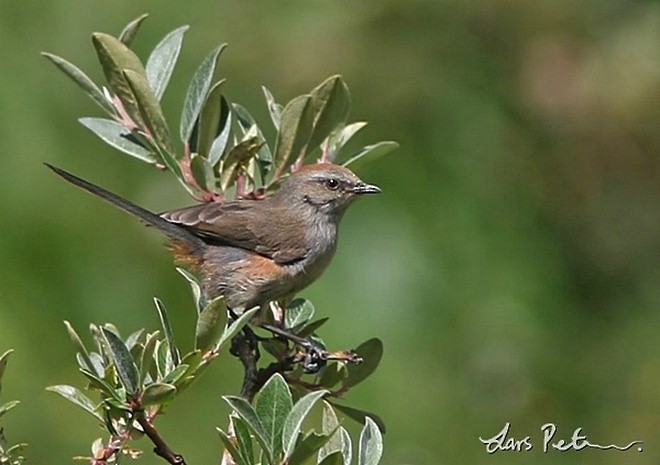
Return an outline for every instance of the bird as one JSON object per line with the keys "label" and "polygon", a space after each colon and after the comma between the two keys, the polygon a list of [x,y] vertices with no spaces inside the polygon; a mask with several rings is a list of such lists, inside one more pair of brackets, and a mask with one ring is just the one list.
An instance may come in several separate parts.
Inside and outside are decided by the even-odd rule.
{"label": "bird", "polygon": [[262,199],[242,199],[203,203],[158,214],[152,212],[122,197],[53,165],[45,163],[47,167],[69,182],[109,202],[165,234],[175,262],[198,276],[204,295],[208,301],[223,296],[228,309],[238,314],[255,307],[266,308],[271,302],[285,303],[317,279],[329,265],[336,251],[339,224],[347,208],[358,198],[366,194],[380,193],[381,189],[375,185],[364,182],[347,167],[330,163],[307,164],[286,177],[280,186],[272,195]]}

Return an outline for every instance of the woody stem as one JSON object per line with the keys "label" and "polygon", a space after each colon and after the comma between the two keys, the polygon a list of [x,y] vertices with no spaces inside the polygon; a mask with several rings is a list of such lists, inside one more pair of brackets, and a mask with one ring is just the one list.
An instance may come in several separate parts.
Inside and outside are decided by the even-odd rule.
{"label": "woody stem", "polygon": [[294,361],[294,357],[289,356],[274,362],[263,368],[258,368],[257,363],[260,355],[258,348],[258,337],[251,329],[246,327],[241,333],[236,336],[232,342],[232,353],[240,359],[244,367],[244,376],[240,396],[251,402],[254,397],[259,390],[274,373],[281,373],[292,369]]}
{"label": "woody stem", "polygon": [[154,445],[155,446],[153,450],[155,454],[161,457],[172,465],[187,465],[183,456],[172,451],[148,419],[144,416],[143,412],[137,415],[137,420],[144,432]]}

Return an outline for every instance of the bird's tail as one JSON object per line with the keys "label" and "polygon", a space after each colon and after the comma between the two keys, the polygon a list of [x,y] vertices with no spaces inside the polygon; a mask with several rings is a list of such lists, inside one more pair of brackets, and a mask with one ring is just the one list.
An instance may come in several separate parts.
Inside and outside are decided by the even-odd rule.
{"label": "bird's tail", "polygon": [[171,240],[185,244],[189,249],[196,250],[201,250],[204,245],[202,240],[189,231],[164,219],[158,215],[151,212],[101,187],[84,180],[60,168],[45,163],[45,165],[67,181],[107,201],[117,207],[131,214],[147,224],[155,227],[168,236]]}

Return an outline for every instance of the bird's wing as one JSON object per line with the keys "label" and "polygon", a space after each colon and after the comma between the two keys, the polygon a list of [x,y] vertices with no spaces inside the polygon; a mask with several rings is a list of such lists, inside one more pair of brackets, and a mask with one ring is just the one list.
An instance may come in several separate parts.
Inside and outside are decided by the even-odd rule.
{"label": "bird's wing", "polygon": [[262,209],[261,215],[255,215],[252,202],[265,202],[263,201],[229,201],[221,203],[208,203],[161,213],[161,217],[172,223],[180,225],[207,242],[229,245],[252,251],[272,259],[279,264],[289,264],[303,259],[308,255],[309,249],[306,240],[294,237],[287,231],[306,230],[304,225],[285,211],[266,215]]}

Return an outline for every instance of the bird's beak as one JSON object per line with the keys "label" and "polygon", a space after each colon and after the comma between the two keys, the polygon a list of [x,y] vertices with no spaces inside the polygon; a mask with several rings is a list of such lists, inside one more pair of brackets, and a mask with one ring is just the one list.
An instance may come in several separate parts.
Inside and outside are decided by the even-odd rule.
{"label": "bird's beak", "polygon": [[355,194],[373,194],[382,192],[380,188],[375,185],[367,184],[363,182],[358,182],[351,191]]}

